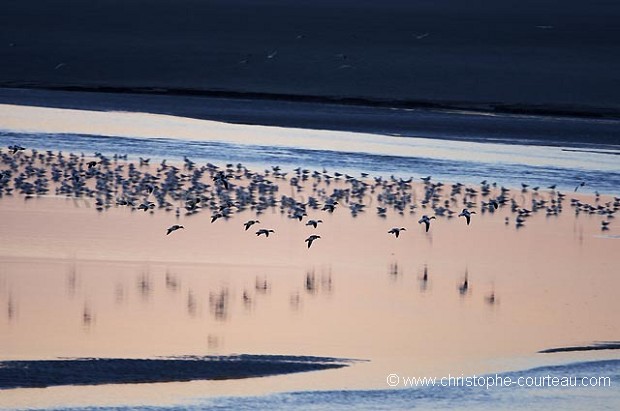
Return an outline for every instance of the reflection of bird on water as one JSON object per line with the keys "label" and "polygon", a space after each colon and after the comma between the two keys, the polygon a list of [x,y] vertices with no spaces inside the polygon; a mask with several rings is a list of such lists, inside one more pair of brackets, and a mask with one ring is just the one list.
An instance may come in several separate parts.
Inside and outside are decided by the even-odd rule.
{"label": "reflection of bird on water", "polygon": [[91,310],[87,304],[85,304],[83,309],[82,316],[82,324],[87,327],[91,325],[94,321],[94,317],[91,311]]}
{"label": "reflection of bird on water", "polygon": [[399,266],[398,263],[399,262],[394,262],[390,264],[389,269],[389,274],[396,277],[397,276],[399,275],[401,271]]}
{"label": "reflection of bird on water", "polygon": [[426,264],[425,263],[422,276],[419,279],[420,283],[420,287],[421,291],[425,291],[427,289],[428,285],[429,277],[428,268]]}
{"label": "reflection of bird on water", "polygon": [[268,279],[263,279],[262,281],[257,277],[256,276],[255,285],[255,289],[260,292],[263,293],[267,292],[269,290],[270,286],[268,281],[266,280]]}
{"label": "reflection of bird on water", "polygon": [[391,229],[388,232],[388,234],[393,234],[397,239],[399,236],[401,231],[406,231],[406,228],[403,227],[399,228],[396,227]]}
{"label": "reflection of bird on water", "polygon": [[463,295],[467,293],[469,289],[468,272],[466,271],[463,283],[462,282],[459,286],[459,292],[462,296]]}
{"label": "reflection of bird on water", "polygon": [[437,217],[433,216],[429,218],[427,215],[423,215],[423,217],[417,222],[420,224],[424,223],[425,225],[425,232],[428,232],[430,227],[431,220],[436,218]]}
{"label": "reflection of bird on water", "polygon": [[249,294],[247,290],[244,290],[242,296],[243,302],[246,307],[251,305],[252,303],[252,299]]}
{"label": "reflection of bird on water", "polygon": [[495,304],[497,300],[496,301],[496,296],[494,291],[492,291],[489,295],[485,297],[485,301],[489,304],[491,305]]}

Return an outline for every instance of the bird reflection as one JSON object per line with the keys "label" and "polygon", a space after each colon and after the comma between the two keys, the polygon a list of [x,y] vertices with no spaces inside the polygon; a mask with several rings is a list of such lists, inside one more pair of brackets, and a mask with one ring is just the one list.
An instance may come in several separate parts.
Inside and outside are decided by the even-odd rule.
{"label": "bird reflection", "polygon": [[490,294],[485,297],[485,301],[490,305],[493,305],[497,303],[498,301],[497,299],[494,291],[493,290]]}
{"label": "bird reflection", "polygon": [[9,321],[14,320],[16,317],[17,313],[16,304],[12,295],[10,293],[8,298],[7,305],[7,317]]}
{"label": "bird reflection", "polygon": [[253,301],[247,290],[244,290],[242,296],[244,306],[246,309],[250,309],[252,307]]}
{"label": "bird reflection", "polygon": [[485,296],[485,302],[490,305],[494,305],[499,302],[498,301],[495,291],[495,290],[493,285],[491,292]]}
{"label": "bird reflection", "polygon": [[215,350],[219,348],[220,343],[220,339],[216,335],[210,334],[209,334],[207,338],[207,346],[209,350]]}
{"label": "bird reflection", "polygon": [[305,284],[304,285],[305,289],[308,293],[313,294],[317,292],[318,288],[318,287],[315,274],[314,269],[306,272],[305,280]]}
{"label": "bird reflection", "polygon": [[296,292],[292,293],[289,300],[290,306],[293,311],[297,311],[300,309],[301,303],[301,298],[300,294],[297,290]]}
{"label": "bird reflection", "polygon": [[195,317],[197,312],[197,302],[192,291],[190,289],[188,292],[187,302],[186,305],[187,311],[190,316],[191,317]]}
{"label": "bird reflection", "polygon": [[94,322],[94,314],[93,314],[91,309],[88,304],[89,303],[85,303],[83,308],[82,315],[82,323],[83,327],[88,328],[92,327],[91,326]]}
{"label": "bird reflection", "polygon": [[321,289],[328,293],[332,292],[332,284],[331,268],[329,274],[322,274],[321,277]]}
{"label": "bird reflection", "polygon": [[179,283],[175,276],[168,271],[166,271],[165,280],[166,289],[170,291],[174,292],[178,291],[179,287]]}
{"label": "bird reflection", "polygon": [[398,262],[394,262],[390,264],[388,272],[392,279],[396,279],[398,276],[402,274],[402,269],[399,265]]}
{"label": "bird reflection", "polygon": [[143,299],[148,299],[152,291],[152,284],[149,273],[148,271],[142,273],[138,279],[138,290]]}
{"label": "bird reflection", "polygon": [[75,295],[77,288],[77,284],[78,280],[77,275],[77,270],[75,264],[70,268],[70,269],[67,275],[66,285],[66,289],[67,293],[71,298]]}
{"label": "bird reflection", "polygon": [[427,290],[428,286],[429,276],[428,272],[428,268],[426,264],[425,263],[422,276],[420,278],[420,290],[423,292]]}
{"label": "bird reflection", "polygon": [[256,276],[255,287],[256,291],[260,293],[264,294],[268,292],[270,288],[270,285],[266,278],[262,279],[262,280],[257,277]]}
{"label": "bird reflection", "polygon": [[117,283],[115,287],[114,296],[115,294],[115,301],[117,304],[121,304],[125,299],[125,291],[124,287],[121,283]]}
{"label": "bird reflection", "polygon": [[228,316],[228,309],[229,293],[227,289],[223,289],[216,293],[210,293],[209,299],[210,307],[211,312],[217,320],[226,320]]}
{"label": "bird reflection", "polygon": [[469,283],[468,275],[468,271],[466,270],[463,282],[459,285],[458,289],[460,294],[463,295],[467,294],[468,293],[470,288]]}

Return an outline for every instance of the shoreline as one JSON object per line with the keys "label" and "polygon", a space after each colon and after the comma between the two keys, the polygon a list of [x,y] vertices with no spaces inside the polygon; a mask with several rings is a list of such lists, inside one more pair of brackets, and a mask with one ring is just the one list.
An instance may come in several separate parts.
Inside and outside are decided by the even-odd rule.
{"label": "shoreline", "polygon": [[120,93],[95,91],[69,91],[27,88],[0,88],[0,104],[51,108],[108,112],[146,113],[174,116],[195,120],[207,120],[238,125],[249,125],[307,130],[336,131],[377,134],[395,137],[415,137],[451,141],[460,141],[557,146],[576,148],[617,148],[620,144],[620,139],[615,131],[620,127],[620,118],[559,117],[466,111],[396,108],[389,105],[375,106],[338,104],[334,101],[314,102],[295,101],[234,97],[212,97],[145,92],[141,93],[132,92]]}
{"label": "shoreline", "polygon": [[515,102],[485,101],[480,102],[452,100],[396,99],[377,98],[360,96],[295,94],[291,93],[263,92],[238,90],[218,89],[178,88],[138,86],[90,85],[66,84],[47,84],[6,82],[0,84],[0,89],[31,90],[132,95],[195,97],[222,99],[268,101],[298,103],[327,104],[333,105],[372,108],[386,108],[405,109],[447,113],[458,111],[479,115],[503,115],[572,118],[584,119],[615,120],[620,120],[620,108],[610,107],[583,106],[564,104],[531,104]]}

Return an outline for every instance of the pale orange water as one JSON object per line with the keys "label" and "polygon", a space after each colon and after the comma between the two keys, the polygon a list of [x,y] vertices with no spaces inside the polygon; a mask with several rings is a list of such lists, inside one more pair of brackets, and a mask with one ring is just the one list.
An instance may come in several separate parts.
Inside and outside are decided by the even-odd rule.
{"label": "pale orange water", "polygon": [[[619,333],[620,241],[617,223],[601,236],[599,216],[575,215],[566,203],[564,213],[558,217],[533,216],[521,230],[503,223],[508,210],[474,216],[471,227],[458,218],[435,220],[428,235],[417,222],[422,213],[381,219],[372,213],[352,217],[343,206],[332,215],[319,212],[309,215],[326,221],[315,230],[270,211],[260,217],[260,226],[277,230],[271,238],[256,238],[253,228],[245,233],[241,223],[254,216],[248,212],[211,224],[207,213],[179,219],[187,229],[165,236],[165,228],[179,221],[163,211],[152,214],[118,208],[99,214],[83,200],[3,198],[0,203],[3,224],[0,239],[0,360],[68,357],[139,357],[246,353],[332,356],[368,360],[340,370],[238,381],[228,381],[3,391],[0,406],[22,406],[85,401],[159,403],[195,396],[226,393],[243,394],[281,390],[354,388],[386,388],[386,374],[441,375],[504,370],[566,357],[535,352],[545,348],[619,339]],[[303,240],[314,231],[323,237],[308,250]],[[392,226],[408,227],[398,240],[386,233]],[[457,290],[467,271],[470,288],[464,295]],[[420,280],[426,265],[429,279],[426,284]],[[493,290],[497,299],[493,305],[486,299]],[[591,358],[601,354],[589,353],[572,357]]]}

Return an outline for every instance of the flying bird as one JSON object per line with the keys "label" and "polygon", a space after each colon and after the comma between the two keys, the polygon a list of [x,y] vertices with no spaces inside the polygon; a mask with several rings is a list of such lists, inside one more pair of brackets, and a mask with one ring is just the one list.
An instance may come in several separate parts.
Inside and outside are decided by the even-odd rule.
{"label": "flying bird", "polygon": [[468,226],[470,223],[471,219],[471,215],[476,213],[475,211],[471,211],[471,212],[467,209],[463,209],[461,213],[457,216],[460,217],[464,216],[466,218],[467,224]]}
{"label": "flying bird", "polygon": [[402,228],[396,228],[396,227],[391,229],[387,232],[390,234],[394,234],[396,238],[398,238],[400,234],[401,231],[406,231],[406,228],[400,227]]}
{"label": "flying bird", "polygon": [[260,221],[258,220],[250,220],[245,223],[244,224],[246,232],[251,226],[255,224],[260,223]]}
{"label": "flying bird", "polygon": [[312,227],[317,228],[318,224],[323,222],[323,221],[319,219],[320,220],[308,220],[306,224],[304,225],[309,226],[314,226]]}
{"label": "flying bird", "polygon": [[268,238],[270,233],[275,233],[275,231],[271,229],[260,229],[256,232],[256,236],[264,235]]}
{"label": "flying bird", "polygon": [[177,225],[175,224],[167,229],[167,234],[165,235],[168,235],[175,231],[180,229],[184,229],[184,226],[182,225]]}
{"label": "flying bird", "polygon": [[335,202],[325,204],[323,208],[322,209],[323,211],[327,211],[331,213],[333,213],[335,209],[335,207],[338,203],[337,201],[333,201]]}
{"label": "flying bird", "polygon": [[436,218],[437,217],[433,216],[429,218],[427,215],[423,215],[423,217],[417,222],[420,224],[424,223],[426,227],[425,231],[428,232],[430,227],[431,220]]}
{"label": "flying bird", "polygon": [[322,237],[318,235],[311,235],[304,241],[308,243],[307,247],[310,248],[313,242],[314,241]]}

